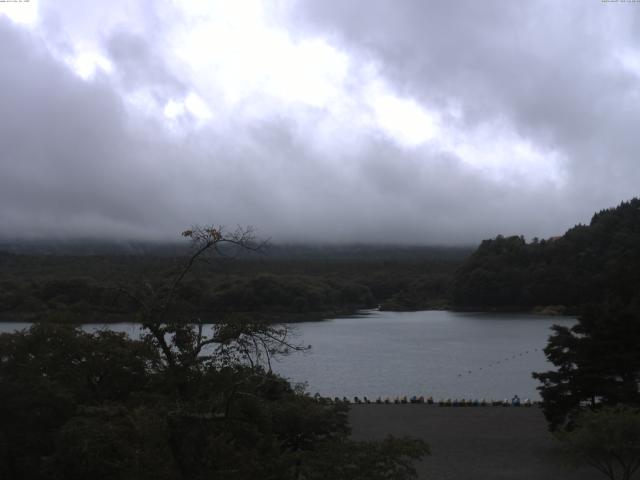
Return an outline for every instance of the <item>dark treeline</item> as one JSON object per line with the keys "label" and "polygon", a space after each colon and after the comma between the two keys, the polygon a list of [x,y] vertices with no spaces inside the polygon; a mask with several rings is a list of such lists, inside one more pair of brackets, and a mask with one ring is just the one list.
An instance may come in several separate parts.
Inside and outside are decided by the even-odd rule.
{"label": "dark treeline", "polygon": [[566,232],[562,237],[526,242],[524,238],[516,236],[508,237],[499,236],[492,240],[484,240],[476,251],[467,259],[457,273],[452,290],[453,299],[456,306],[465,307],[528,309],[541,306],[563,306],[559,309],[569,313],[578,311],[579,307],[587,303],[599,302],[612,295],[627,303],[640,289],[640,200],[635,198],[614,208],[600,211],[594,215],[589,225],[577,225]]}
{"label": "dark treeline", "polygon": [[[640,219],[640,199],[635,198],[616,207],[596,213],[588,226],[579,225],[571,229],[561,238],[527,244],[518,237],[486,241],[461,270],[455,285],[455,293],[457,301],[473,303],[485,300],[493,306],[562,304],[578,312],[577,322],[570,327],[555,325],[544,352],[553,369],[532,374],[539,381],[544,413],[550,428],[562,442],[562,451],[571,461],[587,463],[611,478],[630,479],[640,466],[640,399],[638,384],[640,376]],[[479,274],[490,280],[501,292],[495,295],[481,293],[477,283]],[[510,283],[511,301],[503,295]]]}
{"label": "dark treeline", "polygon": [[[171,328],[173,335],[146,336],[138,341],[108,330],[87,333],[72,325],[36,324],[26,331],[0,335],[0,478],[30,480],[142,479],[165,480],[191,480],[220,478],[237,480],[262,479],[411,479],[417,477],[412,462],[429,453],[428,446],[418,439],[388,437],[380,442],[351,440],[346,405],[314,399],[255,362],[278,346],[277,330],[253,324],[240,329],[227,325],[218,329],[213,339],[219,345],[206,355],[199,355],[203,340],[193,326]],[[166,355],[157,340],[171,338]]]}
{"label": "dark treeline", "polygon": [[[375,260],[411,260],[437,259],[458,260],[471,253],[472,247],[448,246],[421,246],[386,244],[302,244],[268,243],[268,251],[260,253],[244,250],[231,246],[220,246],[222,250],[241,258],[260,258],[264,260],[346,260],[368,261]],[[0,239],[0,252],[28,255],[87,256],[134,256],[179,257],[189,254],[189,246],[183,242],[162,242],[113,240],[79,239],[56,240],[48,239],[31,240],[27,239]]]}
{"label": "dark treeline", "polygon": [[[234,258],[220,258],[198,265],[181,286],[173,310],[174,315],[192,318],[196,316],[212,320],[228,314],[244,313],[271,319],[297,320],[351,313],[359,309],[378,307],[394,310],[406,310],[447,306],[450,302],[450,287],[454,272],[470,250],[461,248],[415,247],[397,247],[394,253],[390,247],[347,246],[342,247],[269,246],[265,255],[252,254]],[[72,322],[134,320],[137,305],[122,291],[130,289],[131,282],[161,283],[179,267],[184,258],[176,253],[168,255],[170,247],[166,245],[159,250],[115,254],[89,255],[32,254],[0,253],[0,319],[27,319]]]}
{"label": "dark treeline", "polygon": [[[285,480],[316,479],[372,480],[417,478],[412,462],[429,453],[428,445],[418,439],[389,437],[381,441],[352,441],[345,404],[307,395],[301,385],[294,386],[271,371],[273,357],[307,349],[293,342],[287,326],[248,320],[220,321],[206,334],[202,322],[172,320],[170,314],[177,301],[189,273],[201,277],[212,269],[197,265],[224,244],[237,245],[248,251],[255,248],[250,231],[240,229],[229,234],[209,226],[183,232],[191,241],[193,252],[167,274],[165,264],[147,263],[110,266],[128,274],[145,273],[153,277],[128,286],[129,298],[135,302],[143,334],[139,340],[106,329],[92,333],[82,331],[77,325],[33,324],[29,330],[0,334],[0,478],[32,480],[135,479],[196,480],[219,478],[240,480],[259,479]],[[65,289],[79,295],[82,287],[71,284]],[[37,272],[38,259],[30,259],[33,273]],[[75,258],[68,268],[80,268]]]}

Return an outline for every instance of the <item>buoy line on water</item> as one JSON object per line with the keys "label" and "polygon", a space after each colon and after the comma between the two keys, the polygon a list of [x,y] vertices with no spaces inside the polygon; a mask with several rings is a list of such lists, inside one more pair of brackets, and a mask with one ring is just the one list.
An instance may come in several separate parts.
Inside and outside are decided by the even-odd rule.
{"label": "buoy line on water", "polygon": [[481,370],[493,368],[499,365],[505,364],[517,358],[540,351],[542,349],[535,348],[533,349],[529,349],[519,352],[518,352],[499,360],[495,360],[486,365],[482,366],[475,370],[468,370],[465,372],[456,374],[459,379],[460,378],[466,375],[470,375],[476,372]]}
{"label": "buoy line on water", "polygon": [[[502,400],[488,399],[482,399],[450,398],[435,400],[430,396],[425,398],[424,396],[413,396],[409,397],[405,396],[387,397],[378,397],[374,400],[369,399],[365,396],[361,397],[355,396],[351,399],[346,397],[322,397],[318,392],[313,397],[318,403],[335,404],[424,404],[440,406],[451,406],[455,407],[480,406],[525,407],[540,406],[542,402],[535,400],[531,400],[527,398],[522,400],[516,395],[511,399],[506,398]],[[464,373],[457,374],[457,378],[461,378],[465,375],[471,375],[486,368],[487,370],[506,363],[523,356],[542,351],[542,349],[534,348],[518,352],[499,360],[495,360],[475,370],[468,370]]]}
{"label": "buoy line on water", "polygon": [[316,402],[324,404],[345,404],[349,405],[354,404],[423,404],[446,407],[467,407],[490,406],[515,407],[527,407],[540,406],[540,402],[527,399],[522,400],[516,395],[511,399],[496,400],[492,399],[488,400],[484,399],[453,399],[449,398],[436,401],[431,397],[418,396],[386,397],[377,397],[374,401],[365,396],[361,398],[355,395],[352,399],[345,396],[341,397],[323,397],[316,393],[313,398]]}

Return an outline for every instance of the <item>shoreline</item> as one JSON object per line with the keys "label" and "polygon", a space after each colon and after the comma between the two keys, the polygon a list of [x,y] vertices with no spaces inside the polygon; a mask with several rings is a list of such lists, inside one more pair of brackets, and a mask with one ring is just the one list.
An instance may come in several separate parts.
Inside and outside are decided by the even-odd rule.
{"label": "shoreline", "polygon": [[[308,312],[304,313],[290,312],[271,313],[247,312],[234,312],[213,314],[201,312],[191,315],[195,318],[203,318],[205,324],[212,324],[216,323],[215,319],[227,316],[254,316],[256,320],[264,320],[270,324],[288,323],[293,324],[307,322],[320,322],[340,318],[366,317],[370,312],[393,312],[397,313],[414,312],[447,311],[456,313],[538,315],[549,317],[575,317],[579,312],[568,308],[561,312],[553,306],[543,307],[536,307],[532,309],[506,308],[479,308],[447,306],[442,307],[411,309],[366,308],[319,312]],[[104,313],[92,312],[85,314],[74,312],[53,311],[49,313],[13,312],[0,312],[0,323],[53,323],[79,325],[90,324],[113,324],[136,323],[137,313]],[[68,318],[64,321],[57,321],[64,316]],[[82,316],[86,319],[81,321],[77,318]],[[47,315],[54,319],[46,319]]]}

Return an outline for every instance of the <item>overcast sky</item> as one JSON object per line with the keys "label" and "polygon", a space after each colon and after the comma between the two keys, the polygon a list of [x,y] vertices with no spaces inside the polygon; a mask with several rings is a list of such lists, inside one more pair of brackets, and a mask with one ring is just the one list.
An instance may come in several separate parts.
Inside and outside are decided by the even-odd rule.
{"label": "overcast sky", "polygon": [[252,225],[272,241],[355,242],[392,242],[438,244],[472,244],[500,233],[545,237],[560,234],[578,222],[589,222],[592,213],[638,195],[640,180],[640,3],[593,0],[558,1],[424,0],[301,0],[229,1],[35,0],[0,4],[0,237],[99,237],[172,239],[192,224]]}

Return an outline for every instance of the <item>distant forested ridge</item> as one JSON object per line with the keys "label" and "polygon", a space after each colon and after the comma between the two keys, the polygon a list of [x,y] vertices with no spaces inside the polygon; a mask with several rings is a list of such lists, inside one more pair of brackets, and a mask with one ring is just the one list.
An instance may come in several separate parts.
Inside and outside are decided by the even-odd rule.
{"label": "distant forested ridge", "polygon": [[[297,321],[353,313],[359,309],[380,307],[391,310],[412,310],[447,306],[450,302],[450,287],[454,272],[472,249],[459,247],[360,246],[356,245],[328,246],[271,245],[264,255],[246,253],[240,257],[222,258],[196,266],[178,290],[171,314],[183,318],[201,318],[212,320],[234,314],[246,314],[276,321]],[[137,306],[120,288],[130,289],[141,281],[152,286],[163,281],[182,264],[186,247],[182,245],[125,244],[56,242],[7,243],[5,252],[0,251],[0,320],[41,320],[73,323],[135,320]]]}
{"label": "distant forested ridge", "polygon": [[499,235],[495,239],[483,241],[478,248],[463,264],[456,273],[452,286],[452,297],[455,306],[462,308],[531,308],[549,306],[558,306],[567,313],[574,312],[583,304],[599,302],[612,295],[627,303],[640,289],[640,199],[635,198],[614,208],[602,210],[594,215],[589,225],[577,225],[569,230],[562,236],[528,242],[521,236],[506,237]]}

